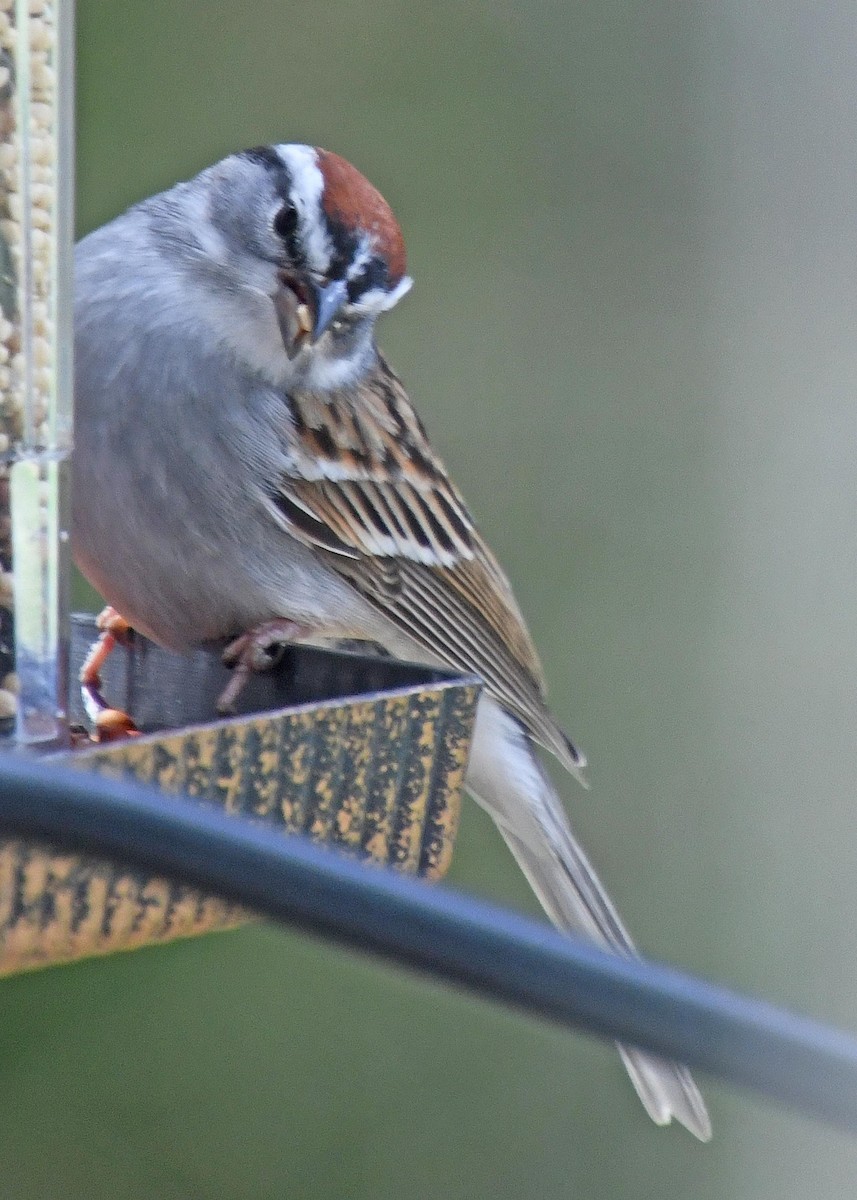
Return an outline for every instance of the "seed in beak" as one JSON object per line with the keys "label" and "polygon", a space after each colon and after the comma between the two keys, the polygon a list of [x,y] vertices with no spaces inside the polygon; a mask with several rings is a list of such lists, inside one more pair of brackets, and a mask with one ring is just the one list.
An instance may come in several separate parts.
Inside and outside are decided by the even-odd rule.
{"label": "seed in beak", "polygon": [[297,336],[308,335],[312,333],[314,322],[309,306],[303,302],[297,305],[295,312],[295,319],[297,326]]}

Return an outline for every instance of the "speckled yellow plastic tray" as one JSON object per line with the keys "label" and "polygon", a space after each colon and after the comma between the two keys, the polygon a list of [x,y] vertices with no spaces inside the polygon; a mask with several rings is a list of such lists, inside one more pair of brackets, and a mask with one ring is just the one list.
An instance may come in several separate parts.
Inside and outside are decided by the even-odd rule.
{"label": "speckled yellow plastic tray", "polygon": [[[446,871],[452,854],[479,684],[475,679],[455,679],[427,668],[305,648],[289,649],[278,667],[253,680],[241,700],[245,712],[229,720],[201,721],[226,678],[217,653],[201,651],[190,658],[177,657],[139,640],[131,651],[116,651],[104,682],[111,702],[128,707],[144,729],[161,723],[164,709],[172,725],[183,710],[191,723],[117,743],[72,751],[66,759],[82,769],[127,776],[242,814],[378,864],[431,878]],[[243,909],[190,888],[95,859],[55,852],[43,846],[11,840],[0,843],[0,975],[230,927],[250,918]],[[90,623],[76,624],[73,661],[78,661],[93,635]]]}

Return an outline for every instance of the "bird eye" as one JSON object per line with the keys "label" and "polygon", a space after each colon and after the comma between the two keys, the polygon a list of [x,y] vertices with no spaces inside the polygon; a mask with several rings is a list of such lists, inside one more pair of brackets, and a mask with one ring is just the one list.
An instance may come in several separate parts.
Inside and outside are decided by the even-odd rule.
{"label": "bird eye", "polygon": [[275,233],[285,240],[292,238],[296,232],[298,221],[298,211],[294,204],[290,202],[282,207],[274,216],[273,225]]}

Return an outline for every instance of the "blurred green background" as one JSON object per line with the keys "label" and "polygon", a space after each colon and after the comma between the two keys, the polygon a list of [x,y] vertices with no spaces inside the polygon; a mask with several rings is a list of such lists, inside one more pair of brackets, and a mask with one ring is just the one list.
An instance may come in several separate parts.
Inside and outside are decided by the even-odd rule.
{"label": "blurred green background", "polygon": [[[524,0],[195,3],[80,0],[79,9],[79,231],[237,148],[269,141],[308,140],[345,154],[378,185],[402,217],[416,289],[383,326],[382,340],[511,576],[547,665],[555,709],[589,752],[593,792],[565,788],[577,827],[648,953],[851,1028],[857,1028],[857,889],[854,878],[857,687],[857,408],[857,36],[852,5]],[[3,982],[0,1042],[2,1195],[13,1200],[200,1200],[464,1198],[853,1198],[857,1157],[853,1141],[702,1078],[716,1128],[711,1147],[649,1124],[611,1050],[296,936],[262,927]],[[537,911],[486,817],[468,804],[452,876],[455,885]]]}

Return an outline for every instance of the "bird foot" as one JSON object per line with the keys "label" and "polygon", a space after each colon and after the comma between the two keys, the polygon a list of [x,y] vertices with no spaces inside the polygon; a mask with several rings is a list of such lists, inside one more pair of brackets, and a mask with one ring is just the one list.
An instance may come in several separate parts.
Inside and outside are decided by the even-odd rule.
{"label": "bird foot", "polygon": [[107,660],[117,645],[129,645],[133,631],[129,624],[114,608],[106,606],[98,616],[95,623],[100,635],[93,644],[82,666],[79,677],[84,706],[94,728],[94,740],[99,743],[106,743],[133,736],[138,736],[140,732],[128,714],[109,705],[101,692],[101,673]]}
{"label": "bird foot", "polygon": [[279,618],[264,622],[243,634],[230,643],[223,652],[223,663],[233,668],[233,674],[217,701],[217,708],[220,713],[234,713],[236,703],[252,674],[271,669],[279,663],[286,644],[307,637],[311,631],[308,627],[287,618]]}

